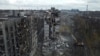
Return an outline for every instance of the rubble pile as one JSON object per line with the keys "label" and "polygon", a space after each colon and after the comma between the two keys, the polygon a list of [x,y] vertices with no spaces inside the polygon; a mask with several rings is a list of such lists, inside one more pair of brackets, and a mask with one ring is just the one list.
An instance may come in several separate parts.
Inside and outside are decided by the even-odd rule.
{"label": "rubble pile", "polygon": [[[60,37],[60,38],[54,41],[53,41],[49,39],[44,40],[43,46],[42,49],[43,47],[43,52],[44,56],[65,56],[65,54],[66,52],[68,56],[70,56],[70,53],[68,53],[72,50],[68,50],[71,48],[69,48],[69,44],[66,38],[62,37]],[[65,40],[64,41],[64,39],[65,39]],[[54,54],[53,55],[53,53],[54,53]]]}

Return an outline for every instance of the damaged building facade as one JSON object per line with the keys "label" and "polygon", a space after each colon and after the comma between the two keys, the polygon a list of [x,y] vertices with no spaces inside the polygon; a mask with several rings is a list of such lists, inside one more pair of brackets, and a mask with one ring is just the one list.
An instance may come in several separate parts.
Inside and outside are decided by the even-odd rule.
{"label": "damaged building facade", "polygon": [[0,29],[0,56],[32,56],[36,55],[37,47],[38,46],[37,42],[41,40],[39,40],[40,35],[42,36],[43,34],[44,36],[43,31],[42,29],[41,34],[40,31],[42,26],[43,28],[43,23],[41,26],[40,22],[44,21],[43,20],[39,18],[36,18],[36,17],[32,15],[27,15],[29,16],[16,16],[2,17],[0,19],[0,26],[1,24]]}

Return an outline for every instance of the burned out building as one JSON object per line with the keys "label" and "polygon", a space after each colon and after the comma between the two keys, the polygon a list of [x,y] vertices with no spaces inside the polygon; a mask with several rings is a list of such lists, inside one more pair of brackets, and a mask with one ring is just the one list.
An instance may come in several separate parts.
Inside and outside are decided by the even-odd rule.
{"label": "burned out building", "polygon": [[0,41],[0,56],[27,56],[34,55],[36,49],[37,43],[37,32],[36,28],[33,28],[37,26],[35,24],[34,26],[33,20],[34,22],[34,18],[30,17],[8,17],[6,18],[0,18],[0,26],[1,24],[0,29],[0,34],[1,32],[0,36],[1,34]]}

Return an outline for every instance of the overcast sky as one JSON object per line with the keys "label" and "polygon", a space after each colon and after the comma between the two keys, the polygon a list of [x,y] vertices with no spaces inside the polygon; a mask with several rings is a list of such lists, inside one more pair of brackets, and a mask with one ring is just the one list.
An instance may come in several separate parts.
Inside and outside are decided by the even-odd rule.
{"label": "overcast sky", "polygon": [[75,9],[86,10],[86,6],[88,3],[88,9],[91,10],[100,10],[100,5],[99,7],[100,3],[100,0],[0,0],[0,9],[47,9],[51,7],[55,7],[59,9]]}

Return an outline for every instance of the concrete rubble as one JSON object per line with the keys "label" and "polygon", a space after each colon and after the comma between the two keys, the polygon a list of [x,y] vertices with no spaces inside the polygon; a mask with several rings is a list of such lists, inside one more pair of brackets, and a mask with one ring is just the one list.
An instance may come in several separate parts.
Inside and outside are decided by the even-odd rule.
{"label": "concrete rubble", "polygon": [[66,48],[69,48],[69,45],[67,40],[63,40],[66,39],[64,37],[60,37],[60,38],[54,41],[50,40],[51,39],[44,40],[43,47],[43,52],[44,56],[52,55],[54,53],[51,53],[55,51],[57,54],[57,56],[61,56],[64,55],[64,52],[69,49]]}

